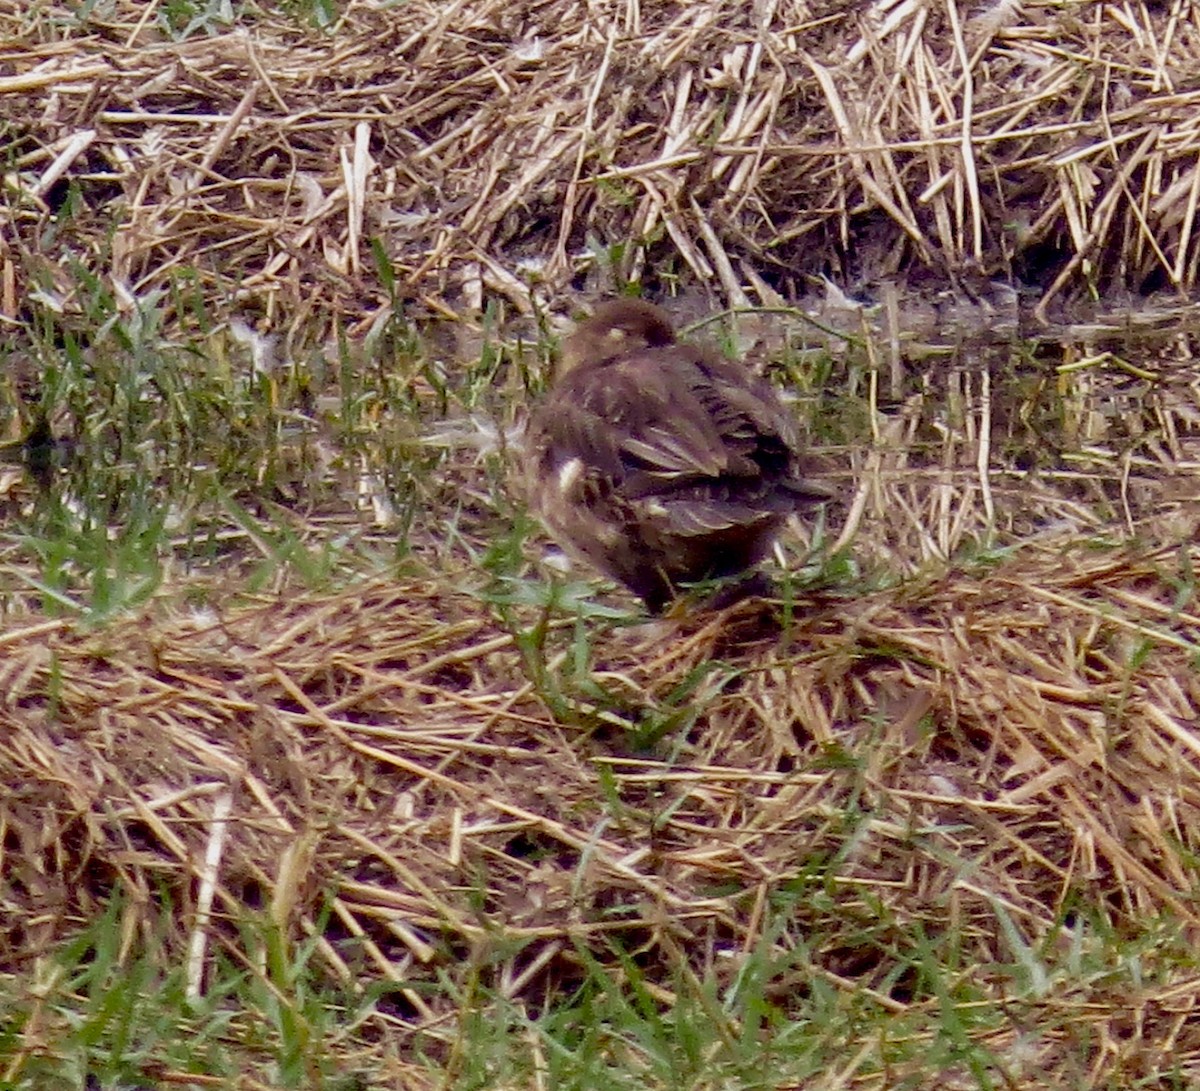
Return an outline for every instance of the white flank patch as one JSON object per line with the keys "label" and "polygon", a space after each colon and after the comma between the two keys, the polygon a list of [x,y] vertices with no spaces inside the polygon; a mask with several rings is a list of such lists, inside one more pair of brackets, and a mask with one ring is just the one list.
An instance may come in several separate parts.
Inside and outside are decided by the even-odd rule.
{"label": "white flank patch", "polygon": [[572,458],[562,465],[558,472],[558,486],[561,493],[566,494],[571,491],[583,473],[584,465],[580,458]]}
{"label": "white flank patch", "polygon": [[543,562],[547,567],[556,572],[563,575],[569,574],[572,568],[572,563],[570,558],[560,550],[547,550],[543,556]]}

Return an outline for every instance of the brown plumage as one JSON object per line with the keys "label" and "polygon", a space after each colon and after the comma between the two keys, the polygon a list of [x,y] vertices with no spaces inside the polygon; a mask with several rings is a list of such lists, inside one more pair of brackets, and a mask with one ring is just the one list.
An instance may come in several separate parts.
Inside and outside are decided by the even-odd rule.
{"label": "brown plumage", "polygon": [[819,505],[829,492],[801,478],[795,427],[774,389],[740,365],[688,344],[679,343],[664,311],[646,302],[628,299],[605,302],[565,340],[561,374],[529,425],[528,458],[532,505],[561,544],[640,596],[652,612],[661,612],[681,583],[742,573],[765,557],[789,514]]}

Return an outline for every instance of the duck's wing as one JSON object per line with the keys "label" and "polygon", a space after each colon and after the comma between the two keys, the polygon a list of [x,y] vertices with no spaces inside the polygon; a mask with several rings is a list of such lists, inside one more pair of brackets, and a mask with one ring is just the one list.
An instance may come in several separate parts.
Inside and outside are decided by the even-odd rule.
{"label": "duck's wing", "polygon": [[[733,462],[748,463],[754,468],[746,476],[758,479],[762,488],[778,505],[800,511],[818,506],[832,499],[834,494],[829,488],[804,476],[802,452],[795,420],[775,388],[768,382],[721,358],[701,356],[697,365],[706,376],[697,394],[712,417]],[[746,481],[747,496],[754,487]]]}
{"label": "duck's wing", "polygon": [[775,389],[764,379],[757,377],[742,366],[714,355],[693,349],[694,393],[713,423],[723,443],[730,452],[750,460],[757,471],[770,475],[782,472],[797,455],[799,444],[795,424]]}
{"label": "duck's wing", "polygon": [[680,358],[674,349],[662,348],[632,353],[598,367],[579,367],[565,376],[538,414],[537,429],[544,450],[553,451],[552,462],[558,466],[577,458],[590,471],[605,475],[617,489],[628,490],[631,496],[655,491],[668,483],[716,478],[730,471],[729,451],[710,412],[696,395],[685,357]]}
{"label": "duck's wing", "polygon": [[704,538],[737,528],[752,530],[779,524],[787,513],[827,500],[827,493],[801,479],[795,425],[772,387],[737,365],[688,345],[645,348],[593,367],[581,366],[564,376],[538,414],[534,447],[540,451],[540,486],[547,501],[589,506],[595,513],[641,526],[644,536],[665,541],[671,537]]}

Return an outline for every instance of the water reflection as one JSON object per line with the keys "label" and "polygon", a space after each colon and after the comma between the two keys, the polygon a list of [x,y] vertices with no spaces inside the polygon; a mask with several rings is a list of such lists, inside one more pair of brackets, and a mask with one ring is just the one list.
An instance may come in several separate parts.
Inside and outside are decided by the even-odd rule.
{"label": "water reflection", "polygon": [[1135,538],[1148,544],[1193,541],[1200,535],[1200,365],[1194,360],[1199,328],[1168,333],[1097,325],[1053,331],[1034,340],[994,334],[938,345],[909,336],[893,354],[846,349],[823,382],[802,396],[812,420],[812,443],[824,472],[844,482],[843,501],[830,517],[837,544],[904,572],[986,548],[1038,539]]}
{"label": "water reflection", "polygon": [[[1051,330],[1031,331],[998,305],[959,299],[954,310],[856,306],[848,300],[814,322],[793,310],[739,317],[729,346],[778,378],[806,425],[815,472],[839,488],[823,527],[800,528],[796,554],[815,536],[826,554],[840,550],[882,576],[900,575],[1017,543],[1137,539],[1149,545],[1195,541],[1200,530],[1200,322],[1097,315]],[[238,512],[249,511],[269,526],[295,520],[316,543],[333,541],[375,557],[410,552],[442,565],[450,551],[469,567],[517,524],[522,501],[511,470],[523,417],[545,363],[508,330],[471,351],[426,340],[384,363],[347,346],[349,364],[335,369],[296,359],[267,383],[247,366],[240,386],[236,344],[226,345],[230,367],[213,370],[221,352],[159,352],[153,382],[119,414],[99,396],[96,380],[53,420],[55,449],[68,461],[39,468],[26,442],[11,442],[0,456],[0,518],[22,530],[0,544],[10,565],[38,565],[28,543],[91,536],[70,571],[109,564],[116,548],[131,541],[151,565],[168,555],[191,565],[228,565],[231,553],[256,558],[261,551]],[[109,368],[143,381],[146,361],[132,357]],[[17,400],[11,396],[2,416],[12,424]],[[719,336],[710,324],[698,336]]]}

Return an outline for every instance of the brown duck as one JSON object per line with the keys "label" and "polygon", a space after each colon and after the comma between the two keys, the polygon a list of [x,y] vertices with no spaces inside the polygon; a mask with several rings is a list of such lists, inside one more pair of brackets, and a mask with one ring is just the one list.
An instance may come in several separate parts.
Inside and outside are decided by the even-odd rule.
{"label": "brown duck", "polygon": [[743,573],[765,557],[789,514],[818,506],[830,493],[801,478],[796,428],[773,388],[741,366],[692,345],[679,343],[664,311],[644,301],[627,299],[605,302],[565,340],[560,375],[530,424],[527,449],[532,505],[560,544],[641,597],[651,612],[660,613],[682,583]]}

